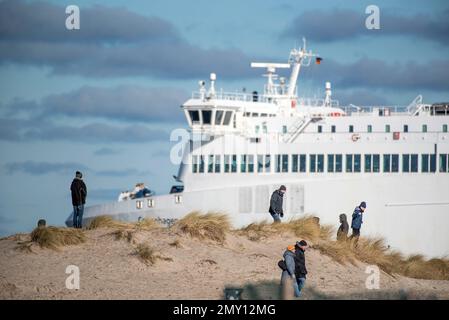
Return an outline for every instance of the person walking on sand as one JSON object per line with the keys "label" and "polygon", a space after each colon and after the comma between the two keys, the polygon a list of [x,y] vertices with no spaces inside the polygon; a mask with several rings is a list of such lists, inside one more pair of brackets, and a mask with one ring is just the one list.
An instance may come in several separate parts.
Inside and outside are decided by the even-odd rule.
{"label": "person walking on sand", "polygon": [[293,285],[293,290],[295,297],[299,297],[300,293],[296,279],[295,268],[295,245],[289,245],[283,255],[284,261],[281,260],[280,262],[283,262],[282,266],[280,265],[282,269],[281,280],[281,287],[285,289],[285,286],[291,281]]}
{"label": "person walking on sand", "polygon": [[305,257],[305,252],[308,246],[307,242],[304,240],[300,240],[302,241],[297,242],[295,246],[295,273],[298,290],[299,291],[297,297],[299,297],[305,285],[307,272]]}
{"label": "person walking on sand", "polygon": [[337,232],[337,241],[346,241],[348,236],[349,226],[348,221],[347,223],[347,218],[346,214],[340,214],[339,218],[340,224],[340,226]]}
{"label": "person walking on sand", "polygon": [[82,228],[82,222],[84,207],[86,201],[87,193],[87,188],[82,178],[82,173],[76,170],[76,175],[72,182],[70,187],[71,191],[73,210],[73,228]]}
{"label": "person walking on sand", "polygon": [[271,197],[270,201],[270,205],[269,212],[271,215],[275,223],[277,223],[281,222],[281,218],[284,216],[283,211],[283,198],[284,194],[286,191],[286,187],[282,184],[279,189],[274,191]]}
{"label": "person walking on sand", "polygon": [[366,208],[366,202],[362,201],[358,207],[356,207],[352,215],[352,224],[351,222],[352,234],[350,238],[350,239],[354,239],[355,238],[357,242],[360,235],[360,231],[363,221],[363,213],[365,212]]}

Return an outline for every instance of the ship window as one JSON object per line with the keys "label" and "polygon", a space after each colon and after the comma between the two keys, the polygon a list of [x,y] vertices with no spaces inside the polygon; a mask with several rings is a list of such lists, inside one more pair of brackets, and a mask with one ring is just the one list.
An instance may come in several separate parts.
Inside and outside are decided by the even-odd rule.
{"label": "ship window", "polygon": [[424,172],[429,172],[429,155],[427,154],[422,154],[421,161],[421,171]]}
{"label": "ship window", "polygon": [[391,155],[389,154],[384,154],[383,157],[383,172],[390,172],[391,170]]}
{"label": "ship window", "polygon": [[372,133],[372,125],[368,125],[367,127],[367,131],[368,133]]}
{"label": "ship window", "polygon": [[234,173],[237,172],[237,155],[232,155],[231,171],[232,172]]}
{"label": "ship window", "polygon": [[342,172],[342,166],[343,158],[341,154],[336,154],[335,157],[335,172]]}
{"label": "ship window", "polygon": [[448,132],[448,125],[447,124],[443,124],[442,129],[443,132],[446,133]]}
{"label": "ship window", "polygon": [[262,113],[261,116],[262,117],[267,117],[267,114],[266,113]]}
{"label": "ship window", "polygon": [[331,132],[334,133],[336,132],[336,127],[337,126],[333,125],[331,127]]}
{"label": "ship window", "polygon": [[265,123],[264,123],[262,127],[264,135],[265,134],[267,133],[267,127]]}
{"label": "ship window", "polygon": [[214,157],[213,155],[209,155],[208,158],[208,173],[212,173],[214,168]]}
{"label": "ship window", "polygon": [[223,125],[229,125],[231,120],[232,112],[233,111],[226,111],[224,118]]}
{"label": "ship window", "polygon": [[281,173],[281,155],[275,155],[275,172],[279,173],[280,171]]}
{"label": "ship window", "polygon": [[328,158],[327,161],[327,171],[330,172],[334,172],[334,161],[335,155],[333,154],[328,154],[327,157]]}
{"label": "ship window", "polygon": [[364,159],[365,160],[364,167],[364,171],[367,172],[372,172],[372,155],[370,154],[365,154]]}
{"label": "ship window", "polygon": [[198,157],[197,155],[193,155],[192,158],[192,173],[197,173],[198,171]]}
{"label": "ship window", "polygon": [[402,157],[402,171],[405,172],[410,172],[410,155],[408,154],[403,154]]}
{"label": "ship window", "polygon": [[263,155],[258,155],[257,158],[257,172],[263,172],[264,163],[263,162]]}
{"label": "ship window", "polygon": [[241,170],[239,170],[243,173],[247,172],[246,171],[246,165],[247,161],[246,160],[247,156],[245,155],[241,155]]}
{"label": "ship window", "polygon": [[259,134],[260,128],[259,124],[258,126],[257,124],[255,127],[255,133],[258,134]]}
{"label": "ship window", "polygon": [[230,155],[225,155],[224,158],[224,172],[226,172],[226,173],[230,172]]}
{"label": "ship window", "polygon": [[251,117],[252,116],[253,117],[257,117],[260,115],[257,113],[252,113]]}
{"label": "ship window", "polygon": [[213,111],[207,110],[202,110],[202,114],[203,122],[204,125],[209,125],[211,124],[212,112]]}
{"label": "ship window", "polygon": [[317,129],[318,127],[318,133],[322,133],[322,125],[318,125]]}
{"label": "ship window", "polygon": [[359,154],[355,154],[354,157],[354,172],[361,172],[361,155]]}
{"label": "ship window", "polygon": [[174,196],[175,204],[181,204],[182,202],[182,196],[180,195],[176,195]]}
{"label": "ship window", "polygon": [[436,172],[436,154],[430,154],[430,172]]}
{"label": "ship window", "polygon": [[248,155],[248,171],[249,173],[253,173],[254,171],[254,156],[252,155]]}
{"label": "ship window", "polygon": [[269,155],[265,155],[265,172],[271,172],[271,156]]}
{"label": "ship window", "polygon": [[189,114],[192,124],[198,124],[200,122],[199,111],[197,110],[191,110],[190,109]]}
{"label": "ship window", "polygon": [[299,159],[299,155],[297,154],[292,154],[292,172],[298,172],[299,166],[297,165],[299,165],[298,161]]}
{"label": "ship window", "polygon": [[307,158],[305,154],[301,154],[299,157],[300,160],[299,165],[299,171],[302,172],[306,172],[306,167],[307,167],[306,163],[307,159],[306,161]]}
{"label": "ship window", "polygon": [[310,157],[310,169],[309,171],[313,173],[314,172],[316,172],[316,155],[314,154],[312,154],[308,157]]}
{"label": "ship window", "polygon": [[220,173],[221,171],[221,156],[219,155],[215,155],[215,173]]}
{"label": "ship window", "polygon": [[439,171],[442,172],[448,172],[448,155],[446,154],[440,154],[439,165]]}
{"label": "ship window", "polygon": [[244,115],[244,117],[250,117],[250,113],[249,112],[245,112]]}
{"label": "ship window", "polygon": [[215,125],[221,125],[222,119],[223,119],[224,111],[222,110],[217,110],[215,116]]}
{"label": "ship window", "polygon": [[418,154],[411,154],[410,164],[411,172],[418,172]]}
{"label": "ship window", "polygon": [[149,208],[153,208],[155,204],[154,201],[154,199],[147,199],[147,207]]}
{"label": "ship window", "polygon": [[204,173],[204,168],[205,164],[204,161],[204,157],[205,156],[201,155],[199,157],[200,160],[199,165],[199,173]]}
{"label": "ship window", "polygon": [[355,126],[351,125],[349,127],[349,132],[352,133],[354,132],[354,127]]}
{"label": "ship window", "polygon": [[353,170],[353,155],[351,154],[347,154],[346,157],[346,172],[352,172]]}
{"label": "ship window", "polygon": [[378,154],[373,154],[373,172],[380,172],[380,155]]}
{"label": "ship window", "polygon": [[288,156],[287,154],[283,154],[282,157],[282,172],[288,172]]}
{"label": "ship window", "polygon": [[141,200],[137,201],[136,202],[136,208],[138,209],[142,209],[143,207],[143,201]]}
{"label": "ship window", "polygon": [[422,126],[422,132],[425,133],[427,132],[427,126],[428,125],[424,124]]}
{"label": "ship window", "polygon": [[399,155],[397,154],[392,154],[391,163],[391,171],[394,172],[398,172],[399,170]]}
{"label": "ship window", "polygon": [[388,133],[390,132],[391,128],[389,124],[388,124],[386,125],[385,126],[385,132]]}
{"label": "ship window", "polygon": [[410,130],[408,130],[408,125],[404,125],[403,128],[403,132],[406,133]]}
{"label": "ship window", "polygon": [[282,127],[282,133],[285,134],[287,133],[287,127],[288,126],[284,125]]}
{"label": "ship window", "polygon": [[318,154],[317,157],[317,172],[324,172],[324,155],[322,154]]}

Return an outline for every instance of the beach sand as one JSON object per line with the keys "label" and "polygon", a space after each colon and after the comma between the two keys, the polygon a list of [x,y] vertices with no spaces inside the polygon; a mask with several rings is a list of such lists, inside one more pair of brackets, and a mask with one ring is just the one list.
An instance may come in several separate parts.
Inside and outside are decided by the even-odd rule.
{"label": "beach sand", "polygon": [[[135,231],[131,243],[125,239],[117,240],[109,227],[85,232],[88,239],[84,244],[63,247],[58,251],[32,246],[32,252],[17,250],[18,241],[28,239],[28,234],[0,240],[0,299],[223,299],[223,290],[227,287],[243,288],[243,299],[280,299],[279,281],[281,272],[277,264],[288,244],[294,244],[297,238],[287,235],[277,235],[264,240],[252,241],[235,233],[228,234],[224,244],[194,238],[173,230],[163,229],[148,231]],[[364,284],[367,278],[366,265],[362,263],[342,265],[313,249],[306,251],[307,265],[309,272],[303,299],[333,299],[338,298],[361,299],[425,299],[432,298],[449,299],[449,281],[421,280],[389,275],[381,273],[379,290],[368,290]],[[159,255],[173,260],[157,260],[154,265],[148,265],[135,254],[135,248],[140,243],[145,243],[154,248]],[[70,290],[66,288],[66,267],[74,264],[80,269],[80,290]],[[179,239],[180,247],[169,245]]]}

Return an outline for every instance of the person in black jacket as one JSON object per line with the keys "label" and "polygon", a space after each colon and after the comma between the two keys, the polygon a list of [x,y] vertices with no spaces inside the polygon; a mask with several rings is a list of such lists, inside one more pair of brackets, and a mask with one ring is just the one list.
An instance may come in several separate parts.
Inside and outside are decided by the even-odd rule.
{"label": "person in black jacket", "polygon": [[85,184],[82,179],[82,172],[77,171],[74,179],[70,187],[71,191],[73,209],[73,228],[82,228],[82,222],[84,207],[86,201],[87,193],[87,188]]}
{"label": "person in black jacket", "polygon": [[307,272],[305,257],[305,252],[308,246],[307,242],[304,240],[300,240],[302,241],[297,242],[295,246],[295,271],[296,279],[298,286],[299,295],[296,295],[299,297],[302,290],[305,285]]}
{"label": "person in black jacket", "polygon": [[283,196],[286,191],[286,187],[282,184],[279,189],[274,191],[271,197],[270,201],[270,205],[269,212],[273,218],[275,223],[277,223],[281,222],[281,218],[283,217]]}

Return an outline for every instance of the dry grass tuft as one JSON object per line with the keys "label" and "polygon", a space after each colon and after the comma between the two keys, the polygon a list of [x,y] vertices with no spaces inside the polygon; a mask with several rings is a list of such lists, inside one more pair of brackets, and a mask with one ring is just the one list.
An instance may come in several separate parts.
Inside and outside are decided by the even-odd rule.
{"label": "dry grass tuft", "polygon": [[61,228],[50,226],[48,227],[39,227],[33,230],[31,234],[31,241],[37,243],[40,247],[44,248],[57,249],[60,247],[70,245],[75,245],[83,243],[86,241],[86,237],[82,230],[78,229],[68,228]]}
{"label": "dry grass tuft", "polygon": [[210,239],[217,242],[222,243],[226,240],[226,233],[230,231],[231,225],[228,216],[225,214],[210,212],[206,214],[202,214],[196,211],[190,213],[183,218],[176,222],[175,226],[177,226],[181,231],[199,239]]}
{"label": "dry grass tuft", "polygon": [[146,244],[139,244],[136,248],[135,254],[146,264],[149,265],[153,265],[155,264],[157,260],[172,261],[173,261],[173,259],[169,257],[165,257],[158,254],[156,252],[153,248]]}
{"label": "dry grass tuft", "polygon": [[171,246],[177,248],[182,248],[182,245],[179,239],[177,239],[172,242],[168,244]]}
{"label": "dry grass tuft", "polygon": [[114,220],[111,216],[103,215],[102,216],[94,217],[96,218],[92,219],[88,227],[86,228],[89,230],[93,230],[101,228],[128,228],[130,227],[130,223],[123,222],[116,220]]}
{"label": "dry grass tuft", "polygon": [[117,229],[111,233],[115,238],[115,240],[126,240],[130,243],[133,243],[134,241],[134,237],[135,231],[129,230]]}

